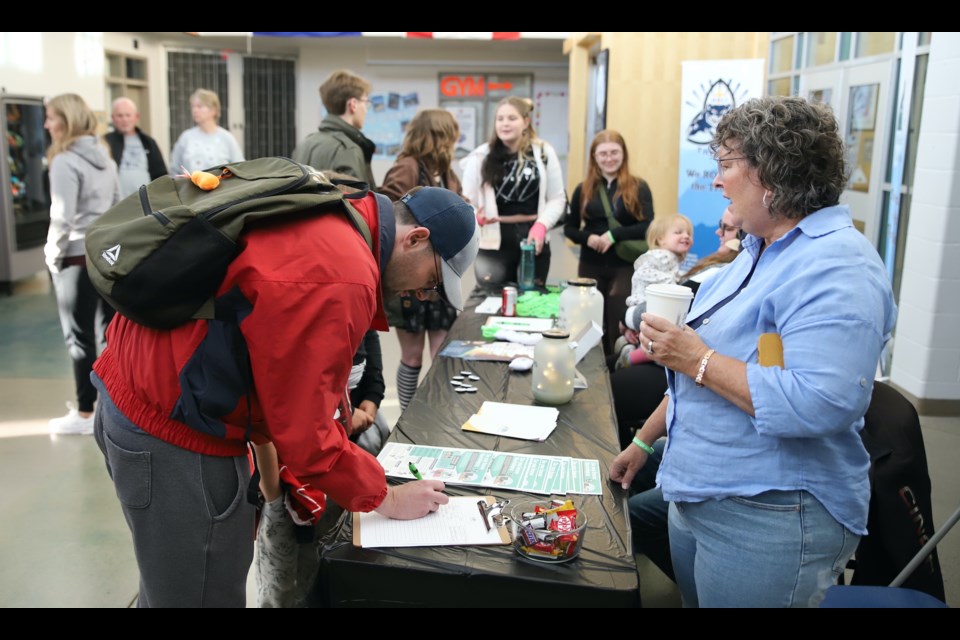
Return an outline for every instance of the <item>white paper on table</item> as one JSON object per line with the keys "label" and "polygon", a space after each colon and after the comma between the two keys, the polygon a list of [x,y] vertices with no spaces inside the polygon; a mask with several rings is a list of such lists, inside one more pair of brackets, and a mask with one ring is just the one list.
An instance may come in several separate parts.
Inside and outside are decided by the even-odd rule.
{"label": "white paper on table", "polygon": [[460,497],[451,497],[448,503],[440,506],[436,512],[414,520],[401,520],[391,519],[374,512],[353,514],[359,520],[355,527],[360,531],[355,542],[363,548],[471,545],[492,545],[509,544],[509,539],[495,526],[488,530],[479,511],[477,496]]}
{"label": "white paper on table", "polygon": [[544,441],[556,428],[559,411],[554,408],[485,401],[478,412],[469,418],[461,429],[468,431],[475,431],[495,435],[535,441]]}
{"label": "white paper on table", "polygon": [[499,314],[502,309],[502,301],[501,297],[490,296],[492,297],[487,297],[474,309],[475,313],[482,314]]}

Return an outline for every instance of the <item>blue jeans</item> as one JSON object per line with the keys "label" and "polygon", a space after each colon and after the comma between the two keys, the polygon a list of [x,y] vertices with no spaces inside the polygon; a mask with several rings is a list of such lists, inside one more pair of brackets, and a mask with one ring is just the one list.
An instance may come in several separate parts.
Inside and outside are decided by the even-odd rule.
{"label": "blue jeans", "polygon": [[827,587],[834,584],[855,550],[860,538],[838,523],[812,495],[805,491],[769,491],[749,498],[738,497],[694,503],[674,502],[669,508],[669,536],[674,568],[685,607],[817,607]]}

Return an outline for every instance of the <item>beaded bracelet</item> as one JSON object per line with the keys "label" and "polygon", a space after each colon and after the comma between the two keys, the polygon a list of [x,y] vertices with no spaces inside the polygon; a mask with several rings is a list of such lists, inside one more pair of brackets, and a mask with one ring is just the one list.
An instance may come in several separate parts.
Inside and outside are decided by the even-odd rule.
{"label": "beaded bracelet", "polygon": [[634,436],[632,443],[650,455],[656,454],[654,448],[642,441],[638,438]]}
{"label": "beaded bracelet", "polygon": [[699,369],[694,381],[698,387],[704,387],[703,379],[709,359],[715,354],[715,349],[709,349],[703,357],[700,363]]}

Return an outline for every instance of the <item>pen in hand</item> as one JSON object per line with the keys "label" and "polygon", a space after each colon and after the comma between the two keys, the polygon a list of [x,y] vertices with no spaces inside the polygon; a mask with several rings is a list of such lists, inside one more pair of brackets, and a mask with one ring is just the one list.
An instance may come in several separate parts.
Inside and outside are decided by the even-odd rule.
{"label": "pen in hand", "polygon": [[408,465],[409,472],[412,473],[416,480],[424,480],[421,474],[414,463],[410,462]]}

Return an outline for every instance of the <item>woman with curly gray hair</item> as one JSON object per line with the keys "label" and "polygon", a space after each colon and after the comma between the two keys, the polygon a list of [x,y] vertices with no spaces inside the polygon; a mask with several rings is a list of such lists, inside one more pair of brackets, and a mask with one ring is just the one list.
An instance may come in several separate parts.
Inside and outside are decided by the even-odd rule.
{"label": "woman with curly gray hair", "polygon": [[669,433],[659,479],[666,500],[670,501],[669,532],[674,568],[684,603],[689,606],[815,606],[839,575],[866,529],[869,495],[869,459],[858,434],[870,399],[879,354],[894,325],[896,311],[888,278],[875,249],[853,226],[848,208],[838,203],[845,184],[843,145],[835,118],[827,107],[791,97],[753,99],[728,113],[719,124],[712,145],[719,166],[715,181],[747,234],[739,258],[700,288],[684,327],[647,313],[641,326],[641,344],[653,359],[668,368],[668,394],[612,466],[611,477],[626,486],[644,463],[656,437]]}

